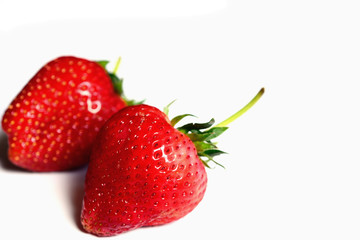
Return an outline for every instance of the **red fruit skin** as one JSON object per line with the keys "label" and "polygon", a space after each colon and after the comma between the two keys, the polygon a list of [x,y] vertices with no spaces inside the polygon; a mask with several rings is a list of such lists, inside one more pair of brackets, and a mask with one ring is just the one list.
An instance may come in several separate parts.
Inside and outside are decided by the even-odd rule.
{"label": "red fruit skin", "polygon": [[146,105],[137,105],[124,108],[110,118],[102,128],[93,148],[85,182],[85,191],[81,215],[81,222],[85,230],[98,236],[111,236],[144,226],[154,226],[169,223],[182,218],[194,209],[202,199],[206,189],[207,177],[205,169],[197,154],[194,144],[187,136],[171,126],[167,116],[156,108]]}
{"label": "red fruit skin", "polygon": [[95,62],[71,56],[64,56],[51,61],[41,68],[16,97],[9,106],[2,119],[2,127],[8,136],[9,146],[8,155],[11,162],[18,166],[29,170],[42,172],[66,170],[80,166],[88,162],[92,144],[97,134],[104,122],[120,109],[125,106],[125,102],[115,93],[110,79],[105,69]]}

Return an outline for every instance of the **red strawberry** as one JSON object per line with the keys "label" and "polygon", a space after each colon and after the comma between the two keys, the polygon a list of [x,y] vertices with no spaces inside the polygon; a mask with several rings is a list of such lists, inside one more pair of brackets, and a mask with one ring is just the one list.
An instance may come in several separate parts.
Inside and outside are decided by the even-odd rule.
{"label": "red strawberry", "polygon": [[213,161],[213,156],[222,153],[211,140],[226,130],[226,125],[239,116],[254,104],[264,92],[263,88],[259,93],[248,105],[228,119],[214,127],[210,128],[215,121],[202,124],[187,124],[177,129],[173,126],[186,115],[181,115],[169,121],[168,116],[156,108],[146,105],[140,105],[127,107],[119,111],[105,123],[98,136],[93,148],[85,182],[85,193],[82,206],[81,221],[85,230],[99,236],[109,236],[114,235],[144,226],[153,226],[169,223],[183,217],[194,209],[203,198],[207,184],[207,175],[203,164],[207,166],[209,161]]}
{"label": "red strawberry", "polygon": [[100,128],[109,117],[126,105],[125,101],[117,95],[111,82],[111,78],[115,79],[115,75],[106,72],[105,67],[106,62],[99,63],[75,57],[66,56],[58,58],[48,63],[38,71],[11,103],[3,117],[2,126],[8,136],[9,144],[9,159],[16,165],[32,171],[54,171],[70,169],[88,162],[91,146]]}

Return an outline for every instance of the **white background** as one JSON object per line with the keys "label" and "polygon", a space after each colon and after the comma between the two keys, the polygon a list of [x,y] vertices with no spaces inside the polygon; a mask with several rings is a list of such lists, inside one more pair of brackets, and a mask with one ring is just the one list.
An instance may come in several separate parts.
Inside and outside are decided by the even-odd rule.
{"label": "white background", "polygon": [[[229,130],[218,139],[220,147],[230,154],[218,158],[227,168],[208,170],[209,183],[205,197],[199,206],[185,218],[165,226],[139,229],[111,239],[277,239],[360,239],[360,96],[359,92],[360,62],[360,7],[358,1],[339,0],[265,1],[186,0],[178,1],[145,0],[121,1],[4,1],[0,0],[0,110],[2,114],[15,96],[42,65],[58,56],[71,55],[97,60],[108,59],[114,63],[119,55],[123,59],[117,75],[125,78],[124,87],[128,97],[139,99],[147,98],[147,103],[161,108],[177,98],[170,111],[171,117],[184,112],[198,115],[200,122],[215,117],[219,122],[241,108],[264,86],[266,90],[265,95],[252,109],[231,125]],[[96,239],[80,230],[79,219],[85,168],[61,173],[32,173],[15,169],[6,158],[6,136],[0,131],[0,239]]]}

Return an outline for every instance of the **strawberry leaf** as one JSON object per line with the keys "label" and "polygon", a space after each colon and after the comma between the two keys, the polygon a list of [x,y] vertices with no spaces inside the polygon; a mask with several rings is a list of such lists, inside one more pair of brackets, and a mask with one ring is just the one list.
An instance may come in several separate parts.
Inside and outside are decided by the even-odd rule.
{"label": "strawberry leaf", "polygon": [[109,62],[110,61],[105,60],[101,60],[99,61],[95,61],[106,70],[106,67]]}
{"label": "strawberry leaf", "polygon": [[229,128],[227,127],[214,127],[210,129],[203,133],[204,136],[206,136],[203,141],[209,141],[217,137],[227,130]]}
{"label": "strawberry leaf", "polygon": [[184,133],[186,133],[193,130],[199,130],[208,128],[212,126],[215,122],[216,121],[212,118],[209,122],[203,123],[190,123],[183,126],[177,129],[180,131]]}
{"label": "strawberry leaf", "polygon": [[204,132],[200,132],[195,130],[194,129],[191,133],[187,134],[189,137],[193,142],[198,141],[209,141],[217,137],[222,134],[222,133],[228,129],[228,127],[214,127]]}
{"label": "strawberry leaf", "polygon": [[[207,168],[211,168],[209,164],[207,163],[212,162],[221,167],[225,169],[225,167],[221,164],[216,161],[210,156],[203,153],[199,153],[201,154],[199,155],[201,160],[203,163]],[[200,157],[206,157],[207,159],[208,160],[204,160],[203,158]]]}
{"label": "strawberry leaf", "polygon": [[168,104],[168,105],[164,107],[163,111],[168,117],[170,107],[176,100],[177,99],[174,100]]}
{"label": "strawberry leaf", "polygon": [[114,87],[115,92],[119,95],[122,96],[124,92],[123,89],[123,80],[122,78],[118,78],[115,74],[111,73],[108,73],[108,74],[111,79],[112,83]]}
{"label": "strawberry leaf", "polygon": [[174,126],[180,121],[184,118],[188,116],[196,117],[194,115],[190,114],[182,114],[184,115],[180,115],[175,117],[171,120],[171,125]]}
{"label": "strawberry leaf", "polygon": [[123,78],[119,78],[116,74],[116,71],[120,62],[118,60],[118,62],[114,71],[115,72],[110,72],[106,70],[106,67],[109,62],[110,61],[104,60],[100,61],[97,61],[97,63],[103,67],[107,72],[112,82],[114,89],[115,92],[125,101],[128,106],[137,105],[144,103],[145,100],[138,101],[131,99],[127,98],[124,93],[123,86]]}
{"label": "strawberry leaf", "polygon": [[203,153],[208,156],[212,157],[217,156],[222,154],[226,154],[227,153],[218,149],[207,149],[209,150],[205,150]]}
{"label": "strawberry leaf", "polygon": [[199,152],[203,152],[207,150],[216,149],[217,149],[216,145],[210,142],[205,142],[198,141],[194,142],[194,144],[195,146],[198,151]]}
{"label": "strawberry leaf", "polygon": [[200,158],[200,160],[201,160],[205,167],[210,168],[212,168],[208,165],[208,161],[210,160],[206,160],[206,161]]}

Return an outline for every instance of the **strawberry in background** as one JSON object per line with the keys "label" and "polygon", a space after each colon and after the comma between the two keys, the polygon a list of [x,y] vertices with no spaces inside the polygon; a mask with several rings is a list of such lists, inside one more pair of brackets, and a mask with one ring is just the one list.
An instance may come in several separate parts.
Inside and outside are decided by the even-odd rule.
{"label": "strawberry in background", "polygon": [[[91,147],[98,132],[106,120],[119,110],[127,105],[126,99],[123,97],[121,84],[123,80],[116,77],[115,73],[108,73],[105,69],[107,61],[96,62],[71,56],[64,56],[51,61],[41,68],[31,79],[11,103],[5,113],[2,120],[2,128],[8,136],[9,146],[8,155],[11,162],[16,165],[27,170],[40,172],[65,170],[78,167],[88,162]],[[120,59],[115,68],[117,69]]]}

